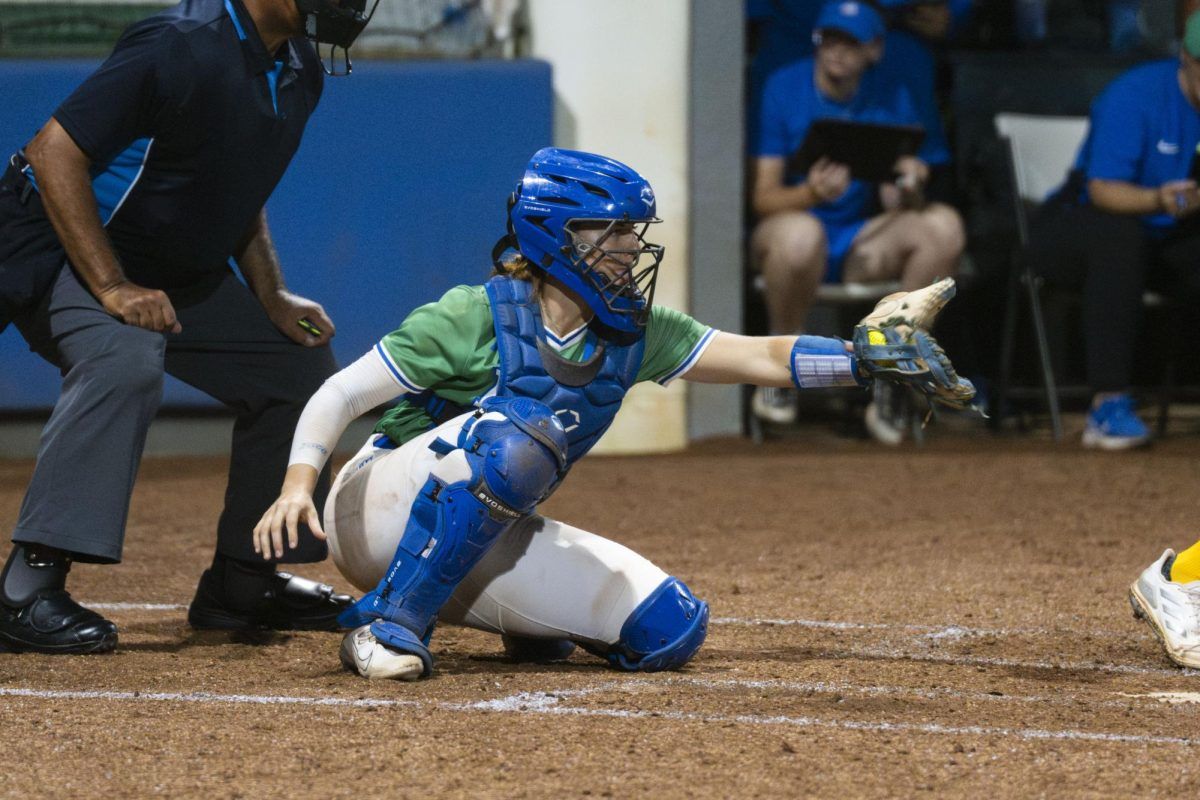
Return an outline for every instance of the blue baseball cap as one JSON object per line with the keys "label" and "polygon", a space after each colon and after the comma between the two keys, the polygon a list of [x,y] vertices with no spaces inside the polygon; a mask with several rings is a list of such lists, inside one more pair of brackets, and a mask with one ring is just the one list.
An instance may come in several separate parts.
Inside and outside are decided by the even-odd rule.
{"label": "blue baseball cap", "polygon": [[822,7],[814,26],[814,31],[836,30],[846,34],[861,43],[866,43],[882,38],[885,34],[885,25],[879,14],[867,3],[856,0],[832,0]]}

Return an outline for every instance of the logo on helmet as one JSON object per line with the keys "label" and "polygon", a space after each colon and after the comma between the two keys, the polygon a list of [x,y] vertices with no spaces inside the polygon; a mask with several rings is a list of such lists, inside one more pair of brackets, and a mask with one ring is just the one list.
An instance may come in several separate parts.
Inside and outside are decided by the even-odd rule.
{"label": "logo on helmet", "polygon": [[[565,432],[569,432],[578,428],[581,420],[579,413],[572,409],[561,409],[555,411],[554,419]],[[572,420],[569,425],[565,425],[560,418],[567,414]]]}
{"label": "logo on helmet", "polygon": [[641,202],[645,205],[648,211],[654,208],[656,200],[652,187],[648,185],[642,187],[640,195]]}

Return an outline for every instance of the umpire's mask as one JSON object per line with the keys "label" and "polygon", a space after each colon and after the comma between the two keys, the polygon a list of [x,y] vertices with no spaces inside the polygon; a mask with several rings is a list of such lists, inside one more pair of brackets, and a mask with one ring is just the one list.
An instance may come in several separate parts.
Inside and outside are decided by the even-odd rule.
{"label": "umpire's mask", "polygon": [[[346,75],[352,71],[348,50],[369,22],[378,6],[380,0],[375,0],[368,14],[366,8],[368,0],[294,0],[304,22],[304,35],[317,45],[330,44],[330,66],[326,66],[322,58],[322,65],[329,75]],[[341,72],[335,70],[334,55],[336,48],[342,48],[344,68]]]}

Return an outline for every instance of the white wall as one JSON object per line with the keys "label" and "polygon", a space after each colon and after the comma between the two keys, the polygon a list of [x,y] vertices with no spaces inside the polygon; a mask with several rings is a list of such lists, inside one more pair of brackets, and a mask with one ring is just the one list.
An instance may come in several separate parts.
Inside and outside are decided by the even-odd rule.
{"label": "white wall", "polygon": [[[552,63],[556,98],[555,145],[601,153],[627,163],[648,178],[655,189],[662,224],[652,228],[654,239],[666,246],[666,257],[659,278],[655,302],[688,311],[688,126],[690,2],[679,0],[529,0],[530,54]],[[658,452],[680,449],[686,444],[685,387],[679,382],[668,388],[642,384],[629,394],[615,424],[598,446],[597,452]]]}

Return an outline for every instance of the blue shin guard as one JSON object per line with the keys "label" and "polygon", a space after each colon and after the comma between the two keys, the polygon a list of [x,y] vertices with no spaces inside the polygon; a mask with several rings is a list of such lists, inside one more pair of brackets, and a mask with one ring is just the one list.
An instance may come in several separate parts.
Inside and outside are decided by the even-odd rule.
{"label": "blue shin guard", "polygon": [[685,584],[673,577],[660,584],[631,614],[622,627],[619,641],[605,650],[585,645],[591,651],[606,658],[611,666],[622,670],[650,672],[680,668],[691,659],[706,638],[709,613],[708,605],[694,596]]}
{"label": "blue shin guard", "polygon": [[433,664],[427,646],[437,614],[455,589],[506,528],[533,511],[561,480],[566,470],[567,438],[560,423],[549,407],[526,398],[490,398],[472,420],[463,427],[456,445],[438,440],[430,447],[446,455],[462,450],[471,472],[466,480],[448,483],[430,475],[413,505],[390,568],[378,586],[345,612],[339,621],[348,626],[372,623],[372,632],[386,647],[420,656],[428,672]]}

